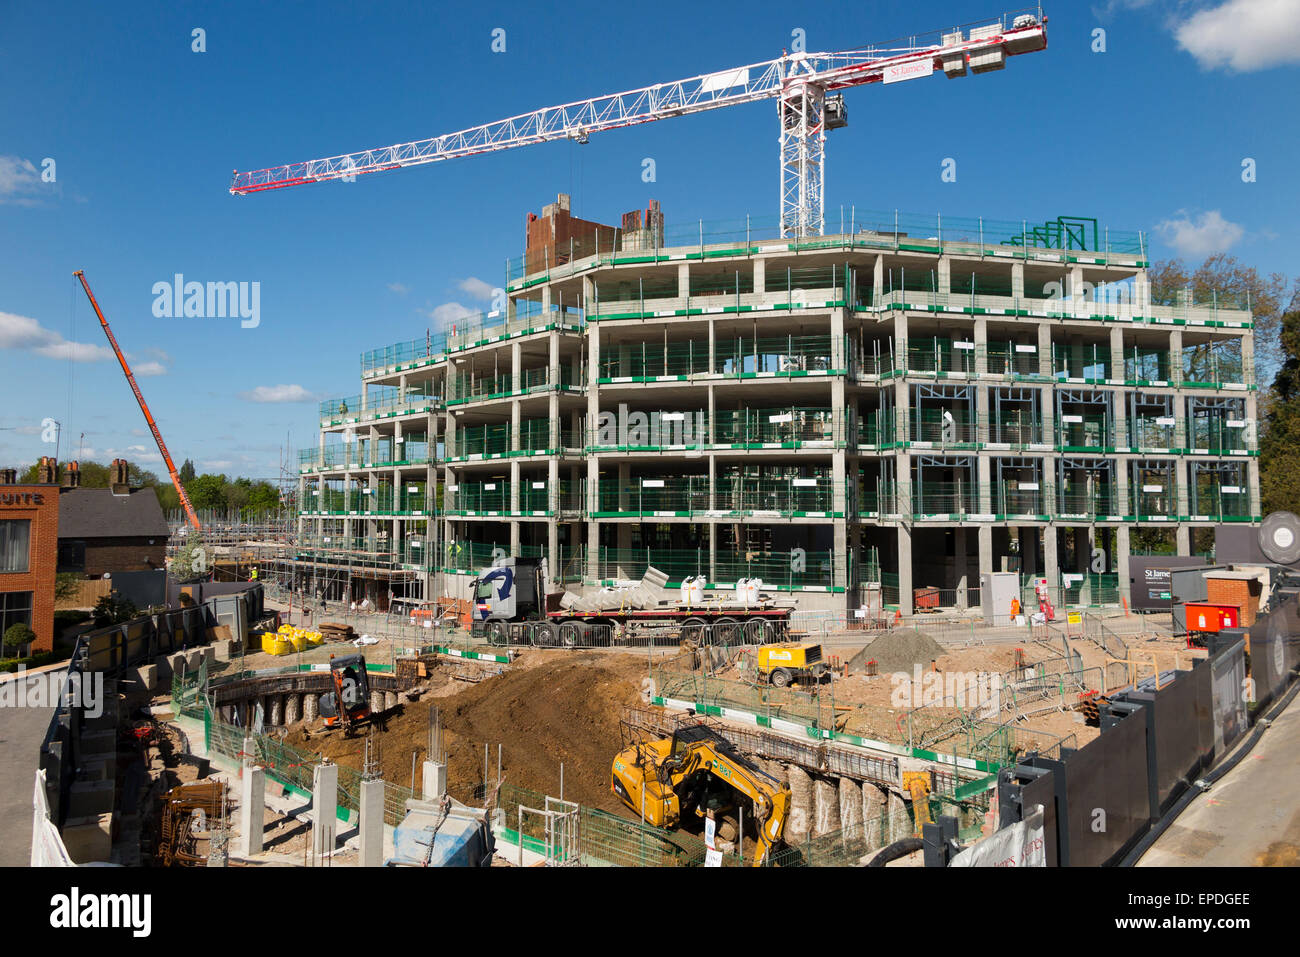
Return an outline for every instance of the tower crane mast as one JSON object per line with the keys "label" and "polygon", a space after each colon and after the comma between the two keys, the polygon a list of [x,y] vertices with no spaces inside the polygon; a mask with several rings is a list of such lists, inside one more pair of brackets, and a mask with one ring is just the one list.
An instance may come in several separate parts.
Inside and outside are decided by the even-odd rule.
{"label": "tower crane mast", "polygon": [[259,170],[234,173],[229,192],[240,195],[329,180],[354,180],[357,175],[411,167],[538,143],[567,139],[586,144],[591,133],[767,99],[778,99],[781,231],[783,236],[821,235],[824,225],[825,131],[847,124],[841,91],[854,86],[922,78],[940,70],[950,78],[1003,69],[1008,57],[1046,49],[1046,20],[1039,7],[971,27],[936,32],[927,44],[912,36],[898,46],[874,46],[833,53],[794,53],[750,65],[537,110],[432,138]]}

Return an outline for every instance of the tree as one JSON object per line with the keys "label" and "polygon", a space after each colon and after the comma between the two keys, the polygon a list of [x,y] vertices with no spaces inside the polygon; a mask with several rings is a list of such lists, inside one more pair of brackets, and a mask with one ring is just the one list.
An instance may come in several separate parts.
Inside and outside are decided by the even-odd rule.
{"label": "tree", "polygon": [[79,583],[82,579],[82,575],[72,572],[56,573],[54,596],[56,602],[71,600],[79,595]]}
{"label": "tree", "polygon": [[31,628],[26,623],[14,623],[3,634],[3,645],[6,653],[12,657],[17,657],[21,652],[22,646],[34,643],[37,637]]}
{"label": "tree", "polygon": [[[1197,305],[1215,302],[1222,306],[1250,308],[1254,324],[1256,382],[1263,388],[1283,358],[1280,342],[1281,316],[1287,294],[1287,277],[1279,272],[1262,277],[1256,268],[1244,265],[1234,257],[1219,253],[1210,256],[1190,274],[1181,258],[1156,262],[1148,271],[1151,303],[1161,305],[1175,305],[1188,294]],[[1300,291],[1300,281],[1295,289]]]}
{"label": "tree", "polygon": [[101,628],[131,620],[139,615],[135,604],[114,592],[99,599],[92,612],[95,628]]}
{"label": "tree", "polygon": [[225,474],[217,475],[205,473],[186,485],[186,490],[191,500],[192,505],[197,509],[219,509],[226,506],[226,496],[225,492],[227,481]]}
{"label": "tree", "polygon": [[1283,358],[1263,414],[1260,441],[1260,470],[1262,509],[1264,514],[1280,510],[1300,512],[1300,289],[1280,321],[1280,345]]}
{"label": "tree", "polygon": [[196,477],[195,469],[192,461],[186,458],[179,471],[179,477],[182,485],[186,485]]}
{"label": "tree", "polygon": [[201,537],[197,531],[191,531],[187,537],[185,544],[180,547],[168,567],[171,576],[181,583],[197,581],[206,578],[210,568],[210,559]]}

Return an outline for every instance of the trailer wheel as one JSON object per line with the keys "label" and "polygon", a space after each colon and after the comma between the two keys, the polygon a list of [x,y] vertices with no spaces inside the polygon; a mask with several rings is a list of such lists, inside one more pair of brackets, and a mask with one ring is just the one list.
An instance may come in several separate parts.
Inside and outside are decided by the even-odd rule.
{"label": "trailer wheel", "polygon": [[708,643],[708,627],[705,619],[697,616],[688,618],[683,621],[679,630],[679,642],[692,642],[696,647]]}
{"label": "trailer wheel", "polygon": [[553,647],[557,645],[557,633],[555,625],[548,621],[535,623],[533,634],[534,644],[538,647]]}
{"label": "trailer wheel", "polygon": [[769,682],[775,687],[782,688],[788,687],[792,681],[792,675],[787,669],[779,668],[771,672]]}
{"label": "trailer wheel", "polygon": [[744,639],[744,628],[735,618],[723,617],[715,620],[714,627],[715,644],[729,645],[739,643]]}
{"label": "trailer wheel", "polygon": [[486,624],[485,632],[489,644],[495,646],[505,646],[507,643],[507,632],[504,622],[490,622]]}
{"label": "trailer wheel", "polygon": [[565,622],[559,626],[559,641],[562,646],[568,648],[573,648],[579,645],[587,630],[585,623],[575,622]]}

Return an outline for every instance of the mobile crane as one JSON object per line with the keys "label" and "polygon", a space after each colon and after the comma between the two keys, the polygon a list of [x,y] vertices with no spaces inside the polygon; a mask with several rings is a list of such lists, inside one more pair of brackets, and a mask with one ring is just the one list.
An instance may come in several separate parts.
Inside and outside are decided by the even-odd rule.
{"label": "mobile crane", "polygon": [[711,817],[722,822],[718,833],[725,839],[740,834],[742,810],[749,809],[746,817],[756,825],[757,846],[752,859],[753,866],[762,866],[771,850],[781,842],[791,802],[790,788],[758,767],[713,729],[703,725],[687,725],[679,728],[668,738],[633,743],[615,756],[611,773],[611,790],[622,802],[652,825],[672,829],[686,822]]}
{"label": "mobile crane", "polygon": [[73,273],[79,280],[118,360],[148,425],[169,473],[189,522],[197,532],[203,529],[181,482],[176,468],[166,446],[159,428],[153,417],[124,355],[90,288],[82,270]]}

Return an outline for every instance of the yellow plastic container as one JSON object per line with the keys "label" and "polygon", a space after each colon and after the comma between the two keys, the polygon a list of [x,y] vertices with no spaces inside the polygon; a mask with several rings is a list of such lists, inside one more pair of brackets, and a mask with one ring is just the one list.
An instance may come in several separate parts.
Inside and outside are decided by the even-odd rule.
{"label": "yellow plastic container", "polygon": [[294,649],[292,642],[286,638],[270,631],[262,634],[262,652],[277,656],[291,653]]}

